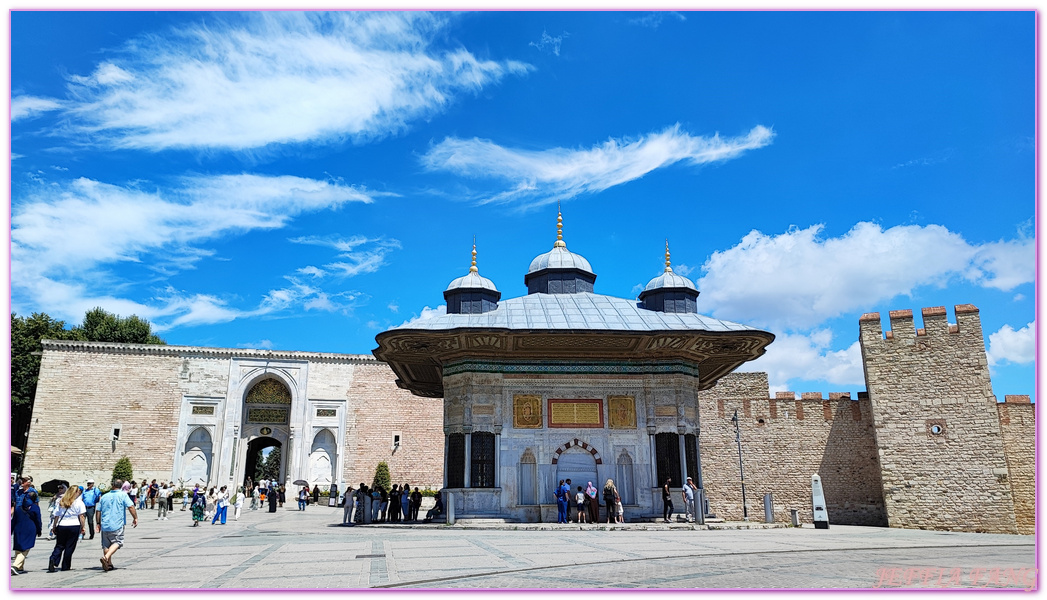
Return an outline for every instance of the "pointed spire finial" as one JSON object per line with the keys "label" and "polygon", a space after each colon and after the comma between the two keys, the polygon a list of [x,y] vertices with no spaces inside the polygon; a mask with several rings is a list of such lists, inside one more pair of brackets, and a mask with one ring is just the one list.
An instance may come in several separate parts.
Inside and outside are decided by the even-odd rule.
{"label": "pointed spire finial", "polygon": [[476,265],[476,259],[477,253],[476,248],[475,235],[473,236],[472,259],[471,266],[469,270],[472,273],[478,273],[478,269]]}
{"label": "pointed spire finial", "polygon": [[562,231],[562,215],[559,200],[558,202],[558,207],[557,230],[557,239],[555,243],[554,242],[554,247],[561,247],[566,248],[566,244],[563,240]]}
{"label": "pointed spire finial", "polygon": [[667,238],[665,241],[666,246],[665,257],[665,272],[669,273],[673,272],[671,267],[669,245]]}

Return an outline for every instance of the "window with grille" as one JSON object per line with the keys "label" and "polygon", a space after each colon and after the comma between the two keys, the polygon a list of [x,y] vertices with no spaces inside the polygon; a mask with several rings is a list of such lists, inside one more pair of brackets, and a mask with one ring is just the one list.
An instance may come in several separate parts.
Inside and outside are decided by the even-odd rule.
{"label": "window with grille", "polygon": [[495,488],[495,434],[487,432],[473,432],[471,442],[471,469],[470,488]]}
{"label": "window with grille", "polygon": [[680,466],[679,435],[675,433],[658,433],[655,437],[658,487],[663,486],[668,478],[672,479],[671,487],[680,487],[683,482],[679,481],[681,470]]}
{"label": "window with grille", "polygon": [[464,488],[465,459],[465,445],[464,434],[460,433],[456,433],[447,435],[447,466],[448,470],[447,477],[447,486],[450,488]]}
{"label": "window with grille", "polygon": [[698,466],[698,450],[697,437],[693,434],[686,434],[684,437],[685,442],[686,468],[687,476],[692,478],[694,484],[698,487],[702,487],[702,483]]}

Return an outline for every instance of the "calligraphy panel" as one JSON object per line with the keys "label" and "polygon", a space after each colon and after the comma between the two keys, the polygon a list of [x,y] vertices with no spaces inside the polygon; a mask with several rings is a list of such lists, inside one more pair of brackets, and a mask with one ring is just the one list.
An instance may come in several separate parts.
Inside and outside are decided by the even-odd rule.
{"label": "calligraphy panel", "polygon": [[542,427],[541,395],[531,395],[517,394],[513,396],[513,428],[526,428],[537,429]]}
{"label": "calligraphy panel", "polygon": [[553,428],[604,428],[603,403],[602,399],[549,399],[548,404],[548,427]]}
{"label": "calligraphy panel", "polygon": [[617,429],[636,429],[636,423],[635,400],[633,396],[608,396],[610,428]]}

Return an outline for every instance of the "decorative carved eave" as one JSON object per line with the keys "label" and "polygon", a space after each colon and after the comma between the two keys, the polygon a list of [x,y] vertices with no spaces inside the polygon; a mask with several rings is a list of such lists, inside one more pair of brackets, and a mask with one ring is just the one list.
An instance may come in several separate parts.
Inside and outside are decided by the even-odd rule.
{"label": "decorative carved eave", "polygon": [[372,351],[378,360],[388,363],[398,378],[397,385],[419,396],[437,398],[443,396],[442,374],[444,365],[465,359],[520,361],[604,360],[645,362],[649,361],[682,360],[696,365],[701,375],[699,389],[710,389],[719,378],[743,364],[764,354],[766,346],[774,340],[774,334],[756,330],[719,332],[699,331],[660,331],[652,332],[507,330],[469,328],[443,331],[399,329],[383,332],[376,337],[379,347]]}

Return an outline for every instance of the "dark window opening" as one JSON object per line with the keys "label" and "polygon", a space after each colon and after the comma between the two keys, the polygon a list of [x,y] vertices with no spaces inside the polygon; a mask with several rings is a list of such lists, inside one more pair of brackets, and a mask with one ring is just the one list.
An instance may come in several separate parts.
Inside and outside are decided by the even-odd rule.
{"label": "dark window opening", "polygon": [[464,488],[465,459],[465,447],[464,434],[459,433],[449,434],[447,440],[448,449],[447,462],[448,467],[447,480],[447,484],[449,488]]}
{"label": "dark window opening", "polygon": [[493,433],[485,432],[473,432],[471,442],[471,467],[470,488],[495,488],[495,437]]}
{"label": "dark window opening", "polygon": [[658,433],[655,437],[657,473],[658,480],[656,484],[660,487],[665,484],[666,479],[672,479],[671,487],[681,487],[683,482],[679,481],[681,471],[679,445],[679,436],[675,433]]}

